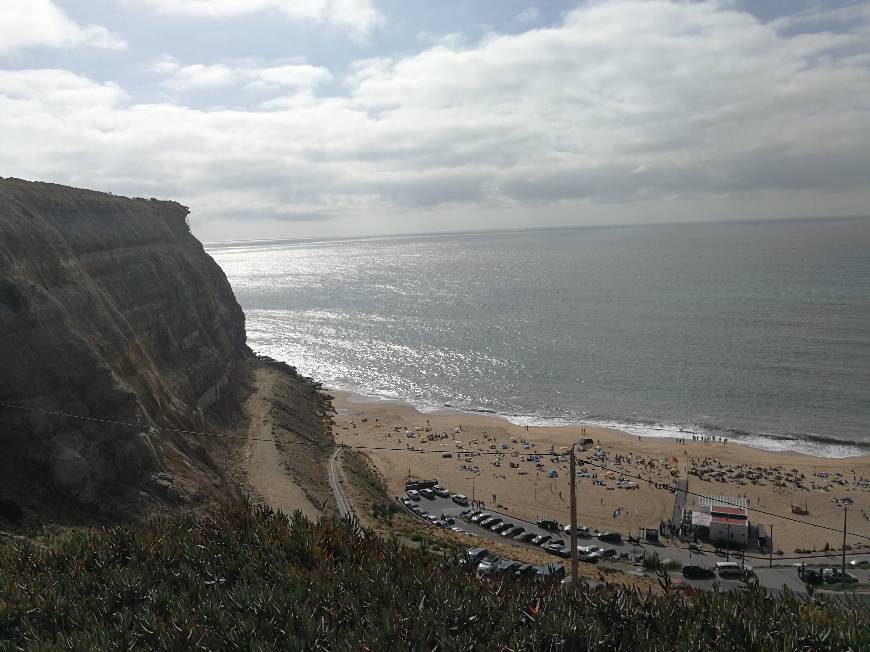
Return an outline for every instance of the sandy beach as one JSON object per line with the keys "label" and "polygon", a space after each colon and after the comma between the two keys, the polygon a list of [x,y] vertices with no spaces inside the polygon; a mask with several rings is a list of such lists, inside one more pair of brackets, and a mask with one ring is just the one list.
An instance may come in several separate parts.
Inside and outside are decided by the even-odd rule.
{"label": "sandy beach", "polygon": [[[738,444],[638,437],[607,428],[580,425],[556,427],[518,426],[498,416],[455,412],[421,413],[409,404],[396,401],[373,401],[333,390],[337,412],[335,441],[355,447],[400,449],[364,451],[379,468],[392,495],[402,495],[407,478],[434,478],[450,489],[527,520],[550,517],[569,522],[569,477],[566,447],[584,437],[593,440],[578,457],[591,462],[577,467],[585,475],[577,479],[579,523],[593,528],[617,530],[626,535],[669,519],[674,509],[674,494],[664,487],[675,484],[678,478],[688,478],[690,493],[747,497],[750,521],[773,525],[774,548],[789,556],[796,551],[841,547],[843,534],[752,511],[761,510],[843,530],[843,499],[848,499],[848,531],[870,537],[870,456],[840,459],[822,459],[801,454],[762,451]],[[846,544],[855,548],[870,546],[870,540],[848,535]],[[806,516],[792,513],[792,504],[807,510]],[[689,494],[686,507],[694,506],[696,498]],[[537,463],[528,459],[534,454],[541,456]]]}

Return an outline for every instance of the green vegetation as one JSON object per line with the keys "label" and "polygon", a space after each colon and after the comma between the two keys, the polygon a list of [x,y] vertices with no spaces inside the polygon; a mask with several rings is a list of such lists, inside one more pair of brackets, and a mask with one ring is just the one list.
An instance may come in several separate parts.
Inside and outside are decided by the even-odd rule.
{"label": "green vegetation", "polygon": [[518,580],[477,581],[469,567],[447,562],[424,547],[412,549],[384,540],[348,522],[311,523],[298,514],[289,520],[269,510],[241,504],[226,507],[214,517],[162,519],[140,528],[124,528],[72,534],[39,547],[24,543],[0,547],[0,648],[270,649],[274,648],[356,650],[408,649],[685,650],[821,650],[868,649],[870,634],[866,610],[855,603],[804,603],[787,593],[776,600],[754,585],[738,593],[685,592],[666,585],[663,595],[605,586],[560,593],[557,585]]}

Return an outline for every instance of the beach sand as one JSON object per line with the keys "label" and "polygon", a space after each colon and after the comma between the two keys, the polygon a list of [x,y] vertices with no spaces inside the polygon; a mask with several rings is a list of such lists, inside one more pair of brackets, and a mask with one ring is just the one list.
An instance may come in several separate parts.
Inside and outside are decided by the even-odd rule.
{"label": "beach sand", "polygon": [[[836,501],[848,496],[854,501],[848,508],[848,531],[870,537],[870,456],[840,459],[822,459],[801,454],[762,451],[731,442],[727,444],[662,438],[642,438],[598,426],[523,427],[496,416],[455,412],[421,413],[409,404],[396,401],[371,401],[343,392],[331,391],[338,414],[334,431],[337,442],[352,446],[397,448],[401,451],[365,450],[381,472],[392,495],[402,496],[407,478],[436,479],[451,490],[526,520],[550,517],[569,523],[569,478],[567,456],[560,461],[548,453],[587,437],[596,442],[578,457],[591,459],[598,444],[607,459],[594,461],[615,470],[612,474],[600,468],[578,466],[578,470],[596,474],[605,486],[596,485],[592,477],[577,478],[578,522],[591,528],[615,530],[627,535],[670,519],[674,509],[674,493],[655,486],[675,485],[678,477],[689,477],[688,491],[708,495],[747,496],[751,521],[773,527],[774,549],[791,556],[797,548],[822,550],[827,542],[832,549],[842,546],[843,510]],[[757,484],[733,477],[746,469],[727,470],[741,464],[771,471]],[[726,472],[724,481],[703,480],[687,472],[702,465],[717,472],[721,463]],[[836,533],[753,511],[753,508],[835,528]],[[615,486],[620,474],[639,476],[636,489],[622,489]],[[847,536],[847,546],[870,548],[870,539]],[[526,456],[537,451],[544,466],[537,468]],[[459,460],[458,452],[492,453]],[[808,515],[792,514],[792,504],[807,508]],[[689,494],[686,504],[691,509],[696,499]],[[446,451],[453,455],[449,460],[436,451]],[[548,478],[548,470],[554,469],[558,477]],[[776,486],[775,474],[780,474],[782,486]],[[798,489],[794,481],[801,482],[807,490]],[[827,479],[816,473],[831,474]]]}

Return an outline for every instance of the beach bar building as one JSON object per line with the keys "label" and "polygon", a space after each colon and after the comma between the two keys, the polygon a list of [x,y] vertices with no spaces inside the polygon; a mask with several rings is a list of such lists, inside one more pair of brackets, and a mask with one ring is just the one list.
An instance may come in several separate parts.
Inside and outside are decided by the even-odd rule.
{"label": "beach bar building", "polygon": [[701,496],[698,500],[698,508],[692,512],[691,523],[696,536],[714,542],[728,543],[746,547],[750,540],[750,523],[747,512],[745,498],[735,498],[723,496]]}

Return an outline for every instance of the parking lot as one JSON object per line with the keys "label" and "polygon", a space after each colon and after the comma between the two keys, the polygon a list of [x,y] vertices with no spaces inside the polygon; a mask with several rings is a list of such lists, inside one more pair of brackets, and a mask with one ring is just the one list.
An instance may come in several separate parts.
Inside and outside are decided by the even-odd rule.
{"label": "parking lot", "polygon": [[[670,571],[671,577],[681,583],[702,588],[711,588],[718,582],[721,588],[726,590],[744,586],[740,580],[716,576],[708,579],[686,578],[679,569],[689,564],[710,568],[723,559],[710,552],[692,552],[686,547],[668,543],[655,544],[644,540],[638,543],[620,542],[602,542],[595,536],[578,537],[578,547],[597,546],[614,550],[614,557],[599,561],[602,566],[636,573],[640,571],[633,562],[656,553],[660,560],[672,560],[677,569]],[[463,512],[468,512],[471,508],[454,502],[452,498],[435,495],[428,497],[421,495],[417,501],[408,501],[424,519],[429,515],[433,515],[437,524],[471,535],[469,542],[475,546],[485,546],[487,541],[496,541],[530,549],[545,549],[526,541],[518,541],[472,522],[462,516]],[[759,581],[772,592],[779,592],[785,587],[799,594],[808,594],[807,587],[798,574],[796,564],[782,562],[770,569],[766,560],[747,560]],[[501,525],[508,523],[524,529],[520,536],[532,533],[536,536],[548,536],[562,541],[566,547],[563,552],[569,553],[570,539],[564,533],[544,529],[533,523],[516,518],[503,511],[482,510],[501,519]],[[870,584],[870,571],[865,568],[858,569],[850,568],[849,573],[856,577],[861,585]],[[806,562],[835,567],[839,565],[839,557],[833,556],[829,559],[813,559]],[[553,556],[554,563],[567,562],[567,556]],[[444,523],[443,518],[453,519],[453,523]]]}

